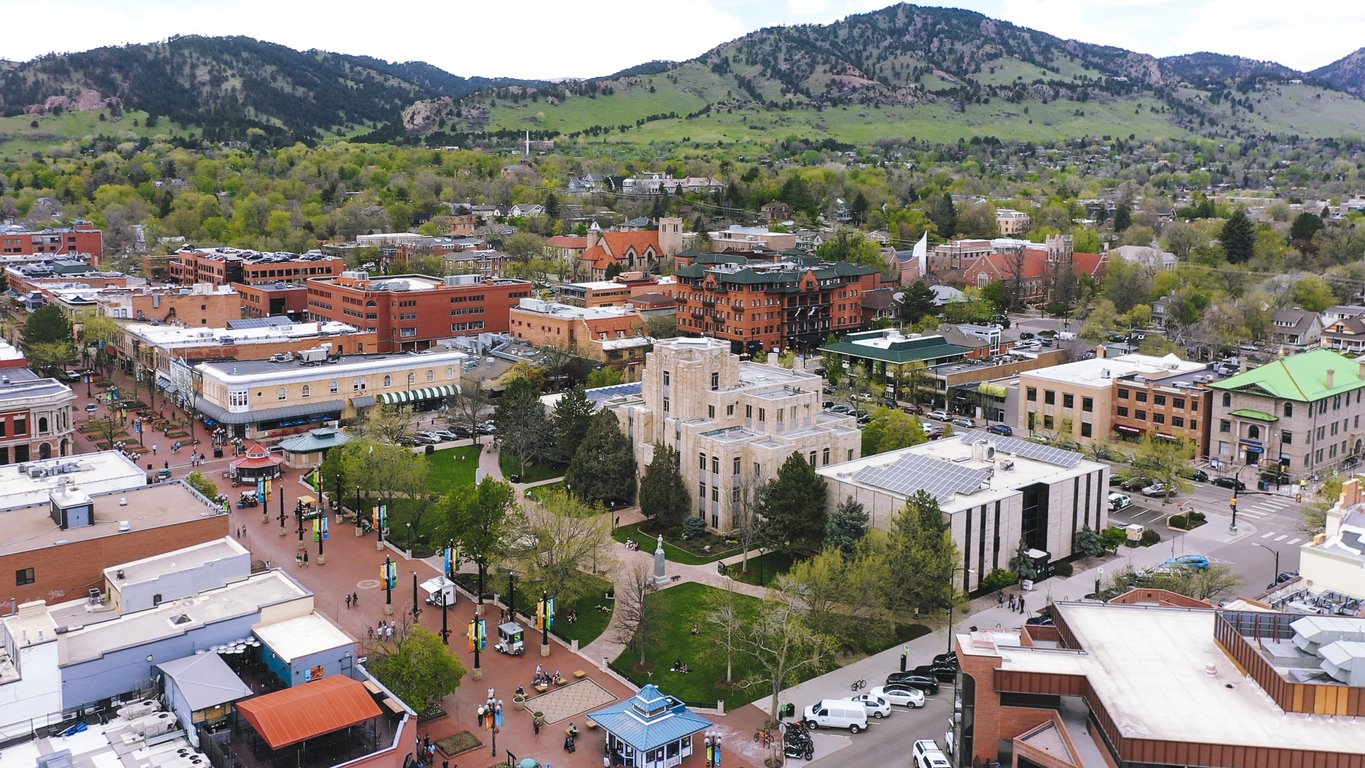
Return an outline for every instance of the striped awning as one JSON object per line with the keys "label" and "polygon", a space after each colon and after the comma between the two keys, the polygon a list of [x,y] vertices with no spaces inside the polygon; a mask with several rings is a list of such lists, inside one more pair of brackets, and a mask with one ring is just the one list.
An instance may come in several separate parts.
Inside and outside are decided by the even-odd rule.
{"label": "striped awning", "polygon": [[458,388],[454,385],[440,386],[407,390],[389,393],[378,394],[378,401],[382,404],[388,405],[409,403],[419,401],[443,398],[456,394]]}

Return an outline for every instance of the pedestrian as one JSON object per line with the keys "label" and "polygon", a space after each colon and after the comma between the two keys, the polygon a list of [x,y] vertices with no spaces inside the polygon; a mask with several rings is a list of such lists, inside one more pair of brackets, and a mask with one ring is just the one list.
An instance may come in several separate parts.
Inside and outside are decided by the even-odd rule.
{"label": "pedestrian", "polygon": [[157,443],[152,446],[152,451],[155,456],[157,453],[158,447]]}
{"label": "pedestrian", "polygon": [[168,460],[164,462],[164,467],[165,469],[169,469],[169,462]]}
{"label": "pedestrian", "polygon": [[303,562],[306,567],[309,562],[309,556],[307,551],[305,550],[303,554]]}
{"label": "pedestrian", "polygon": [[1019,611],[1021,614],[1025,613],[1025,602],[1023,597],[1021,595],[1019,602]]}
{"label": "pedestrian", "polygon": [[303,554],[296,554],[296,566],[302,567],[303,561]]}
{"label": "pedestrian", "polygon": [[349,593],[345,596],[345,600],[347,607],[348,611],[351,607],[351,598]]}
{"label": "pedestrian", "polygon": [[533,722],[534,736],[538,737],[540,730],[541,724],[539,718],[533,718]]}
{"label": "pedestrian", "polygon": [[1012,592],[1009,596],[1009,610],[1014,611],[1016,599],[1015,595]]}
{"label": "pedestrian", "polygon": [[603,768],[612,768],[612,762],[611,764],[610,754],[604,756],[603,761]]}
{"label": "pedestrian", "polygon": [[353,592],[351,596],[353,605],[358,606],[358,593]]}

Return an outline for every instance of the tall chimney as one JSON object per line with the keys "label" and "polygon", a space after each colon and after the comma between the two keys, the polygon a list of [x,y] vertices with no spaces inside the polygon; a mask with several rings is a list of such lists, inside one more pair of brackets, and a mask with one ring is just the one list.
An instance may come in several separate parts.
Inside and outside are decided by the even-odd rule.
{"label": "tall chimney", "polygon": [[1334,381],[1335,369],[1326,369],[1326,387],[1331,390],[1334,386]]}

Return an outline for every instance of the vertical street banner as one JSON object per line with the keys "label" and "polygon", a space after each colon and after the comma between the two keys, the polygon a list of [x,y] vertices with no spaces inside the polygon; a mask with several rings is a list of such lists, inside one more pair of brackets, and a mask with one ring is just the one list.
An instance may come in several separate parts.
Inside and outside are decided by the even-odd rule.
{"label": "vertical street banner", "polygon": [[479,646],[479,650],[486,650],[487,638],[486,620],[481,619],[477,621],[478,626],[477,631]]}
{"label": "vertical street banner", "polygon": [[479,622],[475,620],[471,620],[468,630],[469,646],[469,650],[471,653],[475,651],[477,646],[476,645],[479,641],[478,634],[479,630],[478,625]]}
{"label": "vertical street banner", "polygon": [[554,624],[555,608],[555,599],[551,598],[547,600],[547,612],[546,621],[549,628],[553,628]]}
{"label": "vertical street banner", "polygon": [[328,517],[324,515],[316,518],[312,521],[313,525],[313,541],[315,542],[328,540],[329,532]]}

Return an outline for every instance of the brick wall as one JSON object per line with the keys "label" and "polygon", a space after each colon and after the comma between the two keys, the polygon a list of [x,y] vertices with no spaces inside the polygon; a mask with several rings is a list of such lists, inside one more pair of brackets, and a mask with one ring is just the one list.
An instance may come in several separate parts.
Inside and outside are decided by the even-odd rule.
{"label": "brick wall", "polygon": [[[104,568],[223,538],[229,534],[229,515],[220,515],[167,526],[139,530],[136,526],[129,533],[112,535],[24,552],[0,556],[0,604],[15,598],[20,602],[42,599],[52,603],[84,597],[87,589],[102,584]],[[17,571],[34,568],[35,583],[17,587]],[[52,538],[60,541],[64,532],[53,530]],[[99,525],[112,526],[111,521],[100,521]],[[136,517],[131,510],[128,518]]]}

